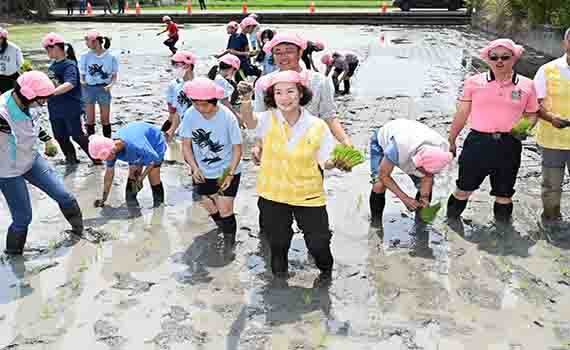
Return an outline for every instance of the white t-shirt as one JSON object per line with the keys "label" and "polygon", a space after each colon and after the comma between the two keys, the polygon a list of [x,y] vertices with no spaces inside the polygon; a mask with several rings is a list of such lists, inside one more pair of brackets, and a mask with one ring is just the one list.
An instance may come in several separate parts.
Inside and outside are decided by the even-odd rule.
{"label": "white t-shirt", "polygon": [[[309,104],[304,107],[313,115],[325,120],[337,117],[336,105],[334,99],[334,87],[331,79],[325,76],[324,74],[310,70],[308,70],[310,83],[309,83],[313,96]],[[257,84],[255,90],[254,112],[264,112],[268,109],[264,101],[264,92],[262,89],[261,84]],[[270,76],[280,71],[278,70],[265,76]],[[304,71],[308,71],[305,68]]]}
{"label": "white t-shirt", "polygon": [[537,95],[537,98],[542,99],[547,96],[547,83],[545,75],[545,67],[552,64],[559,68],[561,72],[561,78],[565,80],[570,80],[570,67],[567,60],[567,54],[559,58],[540,67],[536,74],[534,79],[534,83]]}
{"label": "white t-shirt", "polygon": [[0,54],[0,75],[6,76],[10,76],[18,72],[23,63],[23,55],[21,49],[10,41],[8,41],[6,51],[2,54]]}
{"label": "white t-shirt", "polygon": [[[291,138],[288,143],[288,147],[291,151],[306,133],[309,128],[316,122],[320,122],[318,118],[314,116],[304,108],[302,108],[302,113],[298,121],[294,125],[290,127],[291,134]],[[268,111],[256,113],[257,119],[257,125],[255,131],[256,138],[263,139],[270,129],[272,124],[272,115],[274,113],[282,128],[283,124],[287,122],[280,111],[276,109],[271,109]],[[318,162],[325,162],[331,158],[331,154],[334,148],[334,138],[330,130],[327,125],[323,139],[318,152]]]}

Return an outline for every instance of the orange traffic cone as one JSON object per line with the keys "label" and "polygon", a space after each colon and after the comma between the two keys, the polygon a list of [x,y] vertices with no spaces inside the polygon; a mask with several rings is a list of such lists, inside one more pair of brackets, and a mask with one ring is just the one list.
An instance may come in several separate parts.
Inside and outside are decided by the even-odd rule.
{"label": "orange traffic cone", "polygon": [[243,14],[247,14],[248,12],[248,6],[246,1],[244,1],[242,5],[242,10]]}
{"label": "orange traffic cone", "polygon": [[388,7],[386,2],[383,2],[382,7],[382,13],[387,13],[387,9]]}
{"label": "orange traffic cone", "polygon": [[129,1],[127,0],[125,6],[125,13],[128,14],[130,10]]}
{"label": "orange traffic cone", "polygon": [[191,0],[188,0],[187,5],[187,14],[190,15],[192,14],[192,5]]}
{"label": "orange traffic cone", "polygon": [[87,5],[87,12],[88,16],[92,16],[93,12],[91,2],[88,2]]}
{"label": "orange traffic cone", "polygon": [[135,9],[137,17],[138,16],[142,15],[141,14],[141,7],[139,1],[137,1],[136,4]]}
{"label": "orange traffic cone", "polygon": [[309,11],[310,13],[314,13],[315,11],[315,3],[313,2],[311,2],[309,7]]}

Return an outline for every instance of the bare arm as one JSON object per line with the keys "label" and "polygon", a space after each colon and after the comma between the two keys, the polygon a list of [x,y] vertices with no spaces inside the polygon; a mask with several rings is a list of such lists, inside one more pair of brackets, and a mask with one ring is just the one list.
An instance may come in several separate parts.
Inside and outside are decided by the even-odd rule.
{"label": "bare arm", "polygon": [[199,169],[198,165],[195,159],[192,148],[192,143],[191,139],[186,139],[186,138],[182,140],[183,149],[182,147],[183,153],[183,155],[186,162],[190,167],[192,171],[193,172]]}
{"label": "bare arm", "polygon": [[107,167],[105,171],[104,178],[104,183],[102,199],[101,198],[102,203],[100,204],[103,204],[108,198],[112,187],[114,176],[115,171],[114,167]]}
{"label": "bare arm", "polygon": [[110,90],[115,83],[116,83],[118,76],[118,74],[117,73],[113,73],[112,75],[112,79],[110,83],[111,84],[108,84],[105,88],[105,89]]}
{"label": "bare arm", "polygon": [[403,192],[391,175],[394,169],[395,165],[390,161],[386,157],[380,162],[379,176],[379,180],[383,183],[385,187],[397,196],[405,205],[409,210],[415,210],[420,207],[420,203],[413,198],[409,197],[405,192]]}
{"label": "bare arm", "polygon": [[433,176],[425,176],[421,178],[420,191],[420,201],[423,205],[427,206],[430,202],[430,196],[432,192],[433,188],[434,180]]}
{"label": "bare arm", "polygon": [[74,88],[74,86],[72,83],[68,82],[65,83],[60,85],[54,90],[53,96],[56,96],[64,94],[68,92]]}
{"label": "bare arm", "polygon": [[339,142],[345,145],[351,146],[351,142],[350,139],[346,133],[338,117],[332,117],[334,118],[329,118],[325,120],[331,131],[335,137],[338,141]]}
{"label": "bare arm", "polygon": [[234,145],[233,146],[233,154],[232,159],[229,166],[231,175],[232,174],[234,174],[241,160],[242,156],[242,145],[240,144],[236,144]]}
{"label": "bare arm", "polygon": [[448,138],[450,145],[450,151],[454,154],[456,154],[456,140],[458,136],[465,126],[468,118],[471,112],[471,101],[460,101],[458,105],[458,109],[454,116],[454,118],[450,129]]}

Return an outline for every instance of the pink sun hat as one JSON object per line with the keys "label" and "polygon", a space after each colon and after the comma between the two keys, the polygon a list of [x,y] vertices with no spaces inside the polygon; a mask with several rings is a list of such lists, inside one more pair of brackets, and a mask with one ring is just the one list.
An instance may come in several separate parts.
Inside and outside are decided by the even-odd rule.
{"label": "pink sun hat", "polygon": [[8,32],[5,28],[1,27],[0,28],[0,38],[7,38],[8,36]]}
{"label": "pink sun hat", "polygon": [[85,39],[89,40],[90,41],[96,40],[98,37],[102,37],[103,36],[100,32],[93,30],[89,31],[85,34]]}
{"label": "pink sun hat", "polygon": [[490,42],[487,46],[480,50],[480,57],[485,60],[488,60],[490,52],[494,49],[500,47],[506,48],[512,52],[516,59],[519,59],[525,51],[524,47],[516,44],[510,39],[501,38]]}
{"label": "pink sun hat", "polygon": [[222,56],[219,61],[229,65],[236,69],[237,70],[241,69],[240,68],[241,63],[238,57],[232,54],[227,54],[223,56]]}
{"label": "pink sun hat", "polygon": [[305,86],[305,87],[309,87],[309,78],[308,71],[304,71],[300,73],[290,70],[285,71],[281,71],[277,73],[265,76],[259,79],[257,83],[261,86],[264,91],[268,89],[272,86],[278,83],[286,82],[293,83],[299,83]]}
{"label": "pink sun hat", "polygon": [[52,95],[55,90],[55,86],[49,77],[45,73],[37,71],[30,71],[21,75],[16,81],[20,88],[20,92],[25,98],[29,100],[33,100],[36,98],[46,98]]}
{"label": "pink sun hat", "polygon": [[186,51],[182,50],[184,51],[177,51],[177,53],[172,57],[171,61],[178,63],[183,63],[187,65],[191,65],[191,64],[195,65],[197,61],[197,57],[192,53],[190,51]]}
{"label": "pink sun hat", "polygon": [[259,24],[258,22],[254,17],[248,16],[241,21],[240,26],[243,29],[249,26],[258,26]]}
{"label": "pink sun hat", "polygon": [[199,77],[185,83],[183,89],[184,93],[190,98],[194,100],[201,100],[220,99],[224,97],[224,89],[218,85],[212,80],[204,77]]}
{"label": "pink sun hat", "polygon": [[162,22],[167,22],[172,21],[171,17],[167,16],[163,16],[162,18]]}
{"label": "pink sun hat", "polygon": [[333,64],[334,61],[331,55],[329,54],[324,54],[321,58],[321,62],[326,65],[330,65]]}
{"label": "pink sun hat", "polygon": [[316,48],[320,50],[324,50],[326,46],[325,42],[324,42],[320,40],[316,40],[315,42],[314,40],[314,44]]}
{"label": "pink sun hat", "polygon": [[49,33],[43,37],[42,42],[42,44],[41,42],[43,48],[57,44],[63,44],[66,42],[65,41],[64,37],[58,34],[54,33]]}
{"label": "pink sun hat", "polygon": [[276,46],[283,43],[288,43],[293,44],[299,47],[303,50],[305,50],[307,46],[307,41],[305,40],[297,34],[289,33],[284,33],[282,34],[278,34],[273,37],[273,39],[264,46],[264,51],[267,53],[272,53],[272,49]]}
{"label": "pink sun hat", "polygon": [[111,139],[103,136],[97,135],[89,135],[89,141],[88,148],[90,156],[95,159],[104,160],[108,159],[112,153],[112,151],[115,146],[115,142]]}
{"label": "pink sun hat", "polygon": [[437,174],[450,163],[453,158],[452,152],[445,151],[440,148],[434,147],[424,147],[417,153],[412,158],[413,161],[416,167],[425,169],[428,172],[432,174]]}

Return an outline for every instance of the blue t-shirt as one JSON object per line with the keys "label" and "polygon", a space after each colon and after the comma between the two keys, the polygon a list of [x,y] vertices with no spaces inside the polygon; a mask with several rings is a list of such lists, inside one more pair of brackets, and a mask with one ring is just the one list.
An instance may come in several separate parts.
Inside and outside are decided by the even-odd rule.
{"label": "blue t-shirt", "polygon": [[131,165],[147,166],[151,163],[157,165],[163,161],[167,146],[166,142],[160,128],[149,123],[141,121],[129,122],[127,126],[120,129],[116,132],[114,139],[121,139],[125,144],[125,148],[117,154],[115,159],[106,162],[107,167],[114,167],[116,160],[124,161]]}
{"label": "blue t-shirt", "polygon": [[[246,35],[242,33],[234,33],[230,35],[227,46],[227,49],[232,49],[243,52],[247,52],[249,48],[249,42]],[[249,64],[248,57],[239,55],[241,56],[237,56],[240,60],[242,66]]]}
{"label": "blue t-shirt", "polygon": [[48,75],[57,87],[65,83],[70,83],[75,87],[66,93],[61,95],[49,97],[48,100],[48,109],[50,119],[59,119],[64,118],[67,116],[78,116],[82,111],[80,76],[76,61],[65,59],[51,64],[48,70]]}
{"label": "blue t-shirt", "polygon": [[[181,128],[179,133],[182,138],[191,139],[192,143],[192,149],[196,162],[206,178],[211,179],[218,178],[223,175],[224,170],[230,166],[233,154],[233,145],[242,144],[242,138],[241,133],[237,119],[231,111],[222,104],[218,104],[218,112],[210,119],[206,119],[193,107],[187,110],[181,124]],[[241,172],[241,162],[236,169],[235,174]]]}
{"label": "blue t-shirt", "polygon": [[85,82],[89,85],[93,85],[110,84],[112,80],[112,75],[118,73],[119,65],[117,58],[108,51],[98,57],[93,50],[81,55],[79,69],[82,75],[85,75]]}
{"label": "blue t-shirt", "polygon": [[170,83],[167,89],[166,96],[167,103],[176,108],[177,113],[179,114],[180,118],[183,118],[184,114],[188,108],[190,108],[192,105],[191,99],[184,93],[183,89],[185,81],[181,79],[173,79]]}

